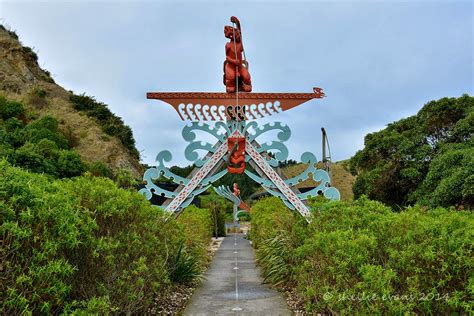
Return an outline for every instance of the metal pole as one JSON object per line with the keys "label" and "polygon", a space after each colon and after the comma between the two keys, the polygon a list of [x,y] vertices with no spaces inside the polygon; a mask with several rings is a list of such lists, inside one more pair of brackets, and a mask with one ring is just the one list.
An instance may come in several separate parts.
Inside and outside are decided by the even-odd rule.
{"label": "metal pole", "polygon": [[326,132],[324,128],[323,127],[321,128],[322,134],[322,161],[324,166],[326,166],[327,157],[326,156]]}

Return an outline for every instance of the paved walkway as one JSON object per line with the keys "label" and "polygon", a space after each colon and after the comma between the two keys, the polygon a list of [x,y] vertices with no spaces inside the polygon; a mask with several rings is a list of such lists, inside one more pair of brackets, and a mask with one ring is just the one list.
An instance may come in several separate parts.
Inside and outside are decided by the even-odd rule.
{"label": "paved walkway", "polygon": [[248,240],[244,239],[241,233],[225,237],[206,274],[203,283],[196,291],[184,312],[184,315],[292,315],[280,293],[263,285],[259,270],[255,264],[254,252]]}

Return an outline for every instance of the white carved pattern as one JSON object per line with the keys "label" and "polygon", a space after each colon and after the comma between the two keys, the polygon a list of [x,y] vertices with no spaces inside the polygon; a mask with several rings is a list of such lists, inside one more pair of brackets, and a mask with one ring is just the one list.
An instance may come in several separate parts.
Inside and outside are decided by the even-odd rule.
{"label": "white carved pattern", "polygon": [[259,103],[255,103],[240,105],[226,105],[206,104],[202,105],[198,103],[196,104],[190,103],[186,104],[182,103],[178,105],[177,110],[182,119],[186,121],[213,121],[236,120],[245,120],[261,118],[282,112],[279,100],[273,102]]}
{"label": "white carved pattern", "polygon": [[193,177],[188,183],[171,202],[166,209],[166,211],[175,212],[179,207],[188,197],[219,161],[228,151],[228,147],[227,142],[223,142],[217,150],[204,165],[200,169]]}
{"label": "white carved pattern", "polygon": [[303,217],[309,220],[310,213],[308,209],[284,181],[258,152],[256,148],[246,139],[246,150],[250,156],[261,169],[268,177],[277,187],[281,192]]}
{"label": "white carved pattern", "polygon": [[[171,202],[166,209],[166,211],[175,212],[179,207],[188,197],[195,189],[220,160],[226,154],[228,150],[228,145],[226,141],[224,141],[217,150],[200,169],[193,177],[188,183]],[[232,133],[231,137],[244,137],[237,129]]]}

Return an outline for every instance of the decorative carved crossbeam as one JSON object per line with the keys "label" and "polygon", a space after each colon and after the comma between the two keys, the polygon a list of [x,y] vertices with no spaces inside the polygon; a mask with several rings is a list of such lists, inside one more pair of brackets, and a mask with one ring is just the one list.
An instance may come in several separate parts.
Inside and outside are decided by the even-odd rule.
{"label": "decorative carved crossbeam", "polygon": [[147,93],[147,99],[158,99],[171,105],[179,115],[182,120],[191,121],[208,121],[241,120],[250,120],[272,115],[295,107],[312,99],[319,99],[325,97],[325,95],[321,88],[313,88],[313,93],[252,93],[238,92],[238,98],[236,93],[191,92],[151,92]]}

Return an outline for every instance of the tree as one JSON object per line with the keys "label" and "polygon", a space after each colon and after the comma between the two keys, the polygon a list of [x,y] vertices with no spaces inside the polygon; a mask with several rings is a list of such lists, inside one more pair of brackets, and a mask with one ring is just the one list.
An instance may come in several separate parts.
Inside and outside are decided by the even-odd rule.
{"label": "tree", "polygon": [[[462,148],[472,147],[472,136],[474,129],[474,98],[466,94],[458,98],[445,98],[427,103],[417,114],[390,124],[383,130],[369,134],[365,138],[364,149],[358,151],[350,161],[350,168],[352,173],[357,176],[353,189],[356,198],[366,194],[369,198],[382,201],[390,205],[406,205],[418,202],[441,205],[466,204],[465,198],[469,199],[468,193],[447,199],[431,199],[427,196],[440,185],[447,185],[439,179],[440,173],[431,168],[449,168],[453,174],[463,174],[470,170],[458,171],[466,167],[473,155],[465,159],[456,160],[456,164],[448,164],[452,157],[448,152]],[[464,187],[470,177],[458,177],[456,181],[450,183],[451,190],[455,190],[452,185],[460,186],[457,190]],[[420,186],[427,178],[427,174],[431,174],[426,183],[421,190]],[[445,159],[438,158],[439,154],[448,155]],[[445,189],[438,189],[444,192],[448,194]],[[436,160],[440,162],[432,164]]]}

